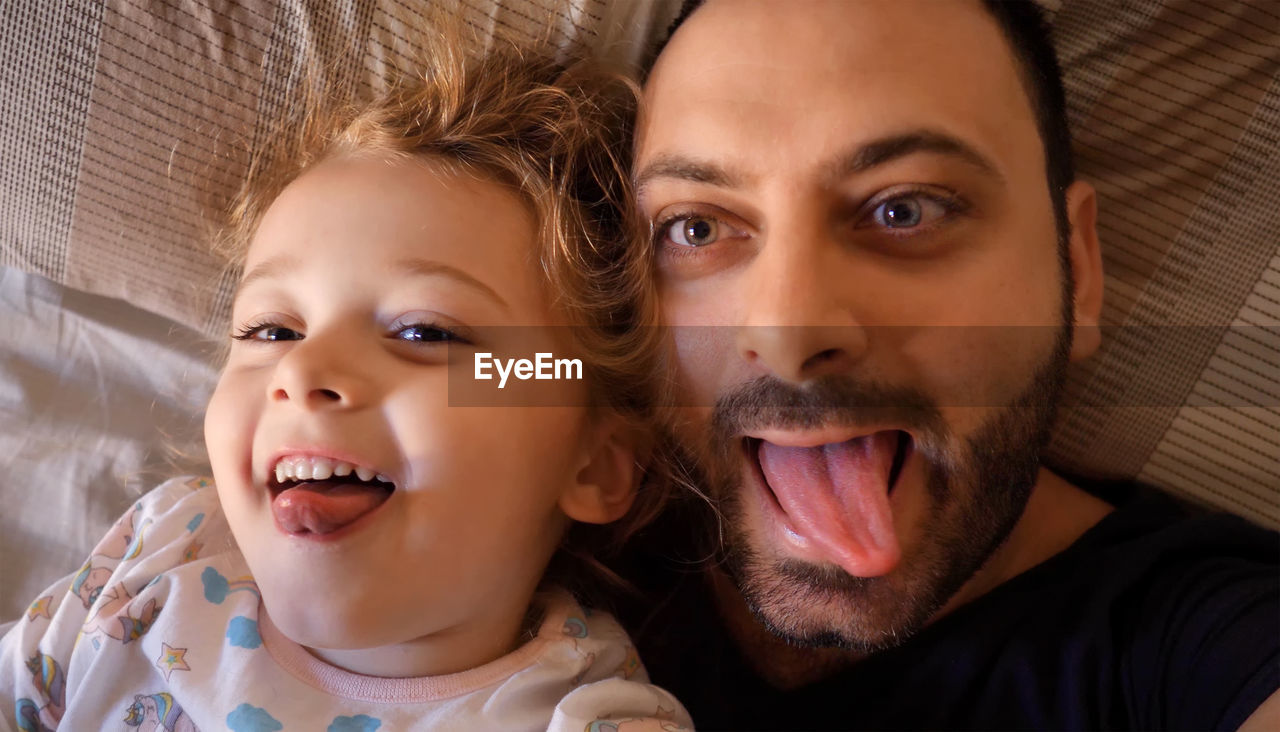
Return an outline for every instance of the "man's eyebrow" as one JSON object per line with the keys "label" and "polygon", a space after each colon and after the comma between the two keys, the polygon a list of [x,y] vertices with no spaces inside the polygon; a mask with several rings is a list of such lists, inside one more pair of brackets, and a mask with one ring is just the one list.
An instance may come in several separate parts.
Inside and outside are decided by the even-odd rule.
{"label": "man's eyebrow", "polygon": [[439,261],[422,258],[407,258],[396,261],[395,266],[397,270],[404,270],[411,274],[422,276],[443,276],[470,287],[490,298],[502,307],[509,309],[509,304],[494,289],[462,270]]}
{"label": "man's eyebrow", "polygon": [[634,182],[635,188],[640,191],[650,182],[657,179],[669,179],[708,184],[723,188],[739,188],[742,184],[743,176],[709,161],[699,160],[679,154],[662,154],[657,156],[637,172]]}
{"label": "man's eyebrow", "polygon": [[[991,159],[958,137],[937,130],[921,129],[887,136],[862,144],[825,167],[825,179],[838,180],[916,153],[927,152],[956,157],[968,163],[1001,182],[1005,179]],[[638,171],[634,183],[637,191],[642,191],[649,182],[658,179],[669,179],[708,184],[723,188],[740,188],[746,183],[746,176],[712,162],[677,154],[660,154]]]}
{"label": "man's eyebrow", "polygon": [[832,180],[838,180],[916,153],[925,152],[954,157],[968,163],[1001,182],[1005,179],[993,161],[971,145],[952,135],[935,130],[921,129],[884,137],[862,144],[827,166],[826,177]]}

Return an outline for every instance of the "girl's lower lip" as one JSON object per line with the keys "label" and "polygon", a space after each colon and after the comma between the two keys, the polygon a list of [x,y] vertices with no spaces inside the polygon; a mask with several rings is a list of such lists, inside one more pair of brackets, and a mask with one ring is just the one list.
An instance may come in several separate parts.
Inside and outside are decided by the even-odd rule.
{"label": "girl's lower lip", "polygon": [[379,505],[350,523],[328,533],[319,534],[308,531],[298,532],[290,532],[281,525],[272,511],[272,523],[279,532],[287,537],[317,544],[326,544],[339,541],[359,531],[369,523],[373,521],[375,516],[381,512],[388,503],[395,499],[396,492],[393,492],[388,498]]}

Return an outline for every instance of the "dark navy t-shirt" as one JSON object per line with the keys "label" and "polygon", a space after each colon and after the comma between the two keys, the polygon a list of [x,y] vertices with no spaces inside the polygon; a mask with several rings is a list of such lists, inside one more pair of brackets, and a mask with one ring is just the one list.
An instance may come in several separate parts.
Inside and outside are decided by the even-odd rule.
{"label": "dark navy t-shirt", "polygon": [[1280,685],[1280,534],[1263,530],[1237,517],[1220,514],[1190,515],[1168,498],[1153,491],[1140,491],[1061,553],[932,624],[899,647],[870,656],[844,672],[799,690],[779,692],[754,675],[723,631],[703,577],[677,561],[656,572],[659,552],[642,550],[644,570],[634,575],[656,604],[650,616],[622,613],[654,682],[671,690],[690,710],[699,729],[874,729],[1051,729],[1234,730]]}

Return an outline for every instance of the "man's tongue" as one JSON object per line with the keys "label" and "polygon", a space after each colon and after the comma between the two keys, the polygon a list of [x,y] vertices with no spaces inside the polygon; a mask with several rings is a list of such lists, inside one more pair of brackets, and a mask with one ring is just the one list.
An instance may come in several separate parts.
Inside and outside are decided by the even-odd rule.
{"label": "man's tongue", "polygon": [[782,447],[762,440],[759,450],[759,462],[766,480],[797,532],[810,541],[829,561],[838,565],[851,575],[865,577],[880,576],[892,570],[900,558],[900,547],[894,530],[888,484],[897,446],[897,432],[886,431],[853,440],[816,447]]}
{"label": "man's tongue", "polygon": [[389,491],[381,487],[362,483],[319,481],[310,481],[291,486],[276,496],[272,503],[272,511],[278,524],[289,533],[310,532],[314,534],[327,534],[348,525],[379,506],[389,495]]}

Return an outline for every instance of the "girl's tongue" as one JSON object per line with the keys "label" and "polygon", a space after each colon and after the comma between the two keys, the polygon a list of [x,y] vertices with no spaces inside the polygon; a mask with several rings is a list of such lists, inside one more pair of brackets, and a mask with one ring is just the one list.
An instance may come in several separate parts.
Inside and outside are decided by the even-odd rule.
{"label": "girl's tongue", "polygon": [[761,441],[758,458],[763,475],[796,532],[806,538],[830,561],[854,576],[871,577],[886,574],[898,563],[901,551],[894,529],[889,496],[889,481],[898,443],[895,431],[885,431],[843,442],[813,447],[784,447]]}
{"label": "girl's tongue", "polygon": [[271,508],[277,524],[287,532],[293,534],[307,532],[321,535],[330,533],[350,524],[379,506],[389,497],[391,491],[382,486],[356,482],[327,481],[306,481],[289,487],[277,495],[272,502]]}

